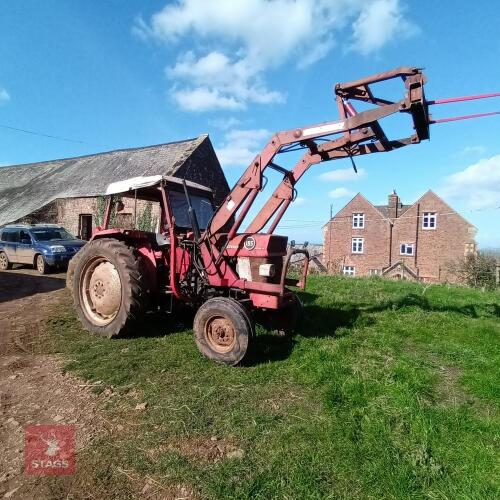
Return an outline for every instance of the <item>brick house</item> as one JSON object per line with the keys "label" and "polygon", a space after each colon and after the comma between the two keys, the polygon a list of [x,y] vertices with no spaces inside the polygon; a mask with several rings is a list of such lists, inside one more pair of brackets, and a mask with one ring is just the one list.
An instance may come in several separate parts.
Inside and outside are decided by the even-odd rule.
{"label": "brick house", "polygon": [[375,206],[359,193],[324,226],[324,263],[330,273],[339,273],[358,276],[382,275],[395,278],[401,278],[431,282],[446,282],[455,280],[447,271],[449,262],[476,251],[476,244],[474,238],[476,231],[474,227],[433,192],[429,190],[413,204],[403,204],[395,191],[389,195],[387,205]]}
{"label": "brick house", "polygon": [[[216,202],[220,203],[230,190],[208,135],[202,135],[197,138],[152,146],[105,152],[86,156],[21,165],[0,167],[0,226],[14,222],[37,223],[58,223],[74,234],[86,239],[90,237],[99,217],[99,210],[103,208],[99,198],[105,192],[109,183],[137,176],[164,175],[180,177],[208,186],[214,191]],[[125,209],[117,215],[116,224],[125,227],[133,227],[134,200],[124,199]],[[139,199],[137,207],[138,214],[146,207]]]}

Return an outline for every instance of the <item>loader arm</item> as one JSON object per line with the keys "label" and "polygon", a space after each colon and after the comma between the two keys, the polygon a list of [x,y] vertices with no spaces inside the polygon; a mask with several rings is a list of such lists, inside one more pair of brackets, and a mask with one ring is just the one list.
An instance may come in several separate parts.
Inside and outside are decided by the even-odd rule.
{"label": "loader arm", "polygon": [[[259,231],[276,215],[267,233],[272,233],[294,197],[295,185],[310,166],[326,161],[378,152],[384,152],[421,141],[429,138],[429,124],[428,109],[424,94],[425,76],[419,68],[403,67],[352,82],[335,85],[337,106],[340,116],[339,120],[278,132],[271,139],[260,154],[256,156],[240,178],[233,189],[215,214],[205,235],[215,235],[234,219],[228,233],[228,240],[234,237],[263,186],[263,173],[268,167],[283,173],[284,177],[270,198],[244,232],[253,233]],[[407,113],[412,116],[415,133],[408,137],[393,141],[388,140],[378,121],[386,117],[400,112]],[[375,97],[369,85],[400,77],[405,85],[407,92],[403,99],[395,102]],[[287,170],[274,163],[276,155],[296,149],[306,149],[305,153],[292,170]],[[375,106],[371,109],[357,113],[348,99],[367,102]]]}
{"label": "loader arm", "polygon": [[[322,162],[350,157],[352,162],[354,157],[373,153],[386,152],[429,139],[429,128],[431,124],[498,114],[498,112],[486,113],[432,121],[428,105],[441,104],[500,96],[496,93],[431,101],[426,100],[424,90],[426,78],[420,67],[402,67],[350,82],[335,85],[336,102],[340,119],[276,133],[250,164],[216,212],[204,236],[205,240],[212,239],[233,220],[227,234],[227,241],[231,240],[236,234],[263,186],[263,173],[268,167],[283,173],[283,179],[259,212],[245,230],[245,234],[260,232],[273,219],[267,233],[272,234],[297,193],[294,186],[311,166]],[[404,113],[410,116],[413,124],[413,133],[409,136],[393,140],[388,139],[379,121],[396,113]],[[372,85],[392,79],[401,79],[406,90],[402,100],[394,101],[375,96]],[[290,171],[275,164],[275,157],[279,154],[304,148],[305,153]],[[374,107],[358,113],[351,101],[361,101]]]}

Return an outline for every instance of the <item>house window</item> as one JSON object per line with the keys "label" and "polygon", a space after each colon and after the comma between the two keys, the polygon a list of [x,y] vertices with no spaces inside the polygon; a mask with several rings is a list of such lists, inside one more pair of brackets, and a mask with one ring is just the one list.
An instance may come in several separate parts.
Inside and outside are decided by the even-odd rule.
{"label": "house window", "polygon": [[363,253],[364,247],[364,238],[356,237],[352,239],[352,253]]}
{"label": "house window", "polygon": [[423,215],[422,224],[422,228],[425,229],[436,229],[436,222],[437,216],[436,212],[424,212]]}
{"label": "house window", "polygon": [[355,267],[353,266],[343,266],[342,270],[344,275],[351,276],[355,276]]}
{"label": "house window", "polygon": [[400,246],[400,255],[414,255],[414,244],[412,243],[402,243]]}
{"label": "house window", "polygon": [[353,213],[352,220],[352,228],[361,229],[359,228],[364,228],[365,218],[364,213]]}
{"label": "house window", "polygon": [[476,244],[474,243],[466,243],[465,245],[464,254],[465,256],[470,255],[474,255],[476,252]]}
{"label": "house window", "polygon": [[382,275],[382,270],[380,269],[370,269],[370,271],[369,271],[371,276],[377,276]]}

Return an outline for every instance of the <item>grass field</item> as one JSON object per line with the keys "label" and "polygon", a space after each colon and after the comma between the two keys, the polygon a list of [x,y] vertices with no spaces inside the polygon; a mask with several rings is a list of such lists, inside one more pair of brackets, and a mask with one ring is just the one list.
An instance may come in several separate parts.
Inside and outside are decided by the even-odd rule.
{"label": "grass field", "polygon": [[[246,366],[234,368],[217,365],[201,357],[196,348],[189,322],[184,325],[169,317],[167,326],[144,330],[142,336],[120,340],[100,340],[81,331],[69,307],[49,323],[58,351],[68,358],[67,369],[118,393],[106,411],[110,420],[122,422],[124,431],[101,438],[79,457],[77,475],[63,483],[53,480],[54,496],[59,488],[76,495],[92,484],[93,495],[125,498],[140,489],[149,477],[152,490],[162,495],[220,498],[396,498],[499,498],[499,375],[500,293],[369,279],[311,277],[305,300],[305,318],[299,334],[288,339],[261,332],[256,339],[256,352]],[[144,411],[134,410],[141,401],[148,404]]]}

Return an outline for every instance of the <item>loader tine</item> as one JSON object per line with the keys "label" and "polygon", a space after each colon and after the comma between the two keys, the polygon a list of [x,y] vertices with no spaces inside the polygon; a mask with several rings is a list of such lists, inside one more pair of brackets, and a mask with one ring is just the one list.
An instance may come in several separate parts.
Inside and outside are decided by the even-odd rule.
{"label": "loader tine", "polygon": [[428,100],[425,102],[429,105],[433,105],[446,104],[473,100],[488,99],[486,98],[500,97],[500,91],[495,93],[479,94],[480,95],[463,96],[457,97],[447,98],[432,100]]}
{"label": "loader tine", "polygon": [[500,114],[500,111],[496,111],[492,112],[482,113],[466,115],[461,116],[444,118],[440,119],[432,120],[429,121],[429,124],[435,124],[448,122],[464,120],[477,118],[495,115]]}

